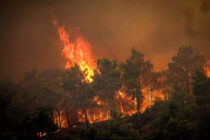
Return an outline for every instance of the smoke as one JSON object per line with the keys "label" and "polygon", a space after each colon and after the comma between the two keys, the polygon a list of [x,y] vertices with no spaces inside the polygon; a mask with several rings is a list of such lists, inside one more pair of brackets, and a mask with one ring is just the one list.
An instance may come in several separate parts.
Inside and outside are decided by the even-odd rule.
{"label": "smoke", "polygon": [[200,11],[205,14],[209,12],[210,8],[210,1],[208,0],[203,0],[200,8]]}
{"label": "smoke", "polygon": [[193,9],[186,9],[185,16],[185,29],[187,34],[191,36],[194,36],[195,34],[193,27],[194,25],[194,13]]}
{"label": "smoke", "polygon": [[133,46],[145,54],[146,59],[150,59],[154,63],[156,68],[161,69],[167,68],[167,64],[170,60],[171,56],[174,55],[179,47],[185,45],[190,45],[196,49],[209,53],[210,51],[210,42],[209,38],[210,34],[209,30],[210,24],[209,0],[178,0],[174,1],[168,0],[152,0],[148,1],[142,0],[90,0],[86,1],[78,0],[31,0],[27,1],[23,0],[5,0],[0,7],[0,70],[0,77],[4,76],[21,77],[22,73],[35,67],[39,69],[56,68],[63,68],[65,64],[65,60],[61,54],[62,48],[62,42],[60,41],[55,29],[52,24],[52,18],[49,10],[53,7],[54,13],[58,19],[60,25],[63,25],[70,35],[73,38],[80,34],[90,42],[95,59],[103,57],[113,58],[123,62],[130,54],[130,48]]}

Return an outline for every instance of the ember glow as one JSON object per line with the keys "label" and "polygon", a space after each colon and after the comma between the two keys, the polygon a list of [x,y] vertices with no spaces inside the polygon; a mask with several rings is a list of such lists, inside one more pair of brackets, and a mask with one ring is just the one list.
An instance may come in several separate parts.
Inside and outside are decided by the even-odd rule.
{"label": "ember glow", "polygon": [[[126,93],[121,90],[120,90],[117,92],[116,99],[115,103],[116,101],[118,111],[122,112],[124,117],[126,115],[131,115],[137,112],[136,107],[137,102],[136,101],[135,99],[132,99],[132,97],[127,95]],[[164,100],[164,95],[161,90],[160,92],[159,90],[151,92],[148,93],[148,92],[147,88],[143,88],[145,89],[142,89],[143,96],[143,100],[141,106],[141,110],[139,110],[143,113],[147,108],[152,106],[155,102],[155,101],[160,100]]]}
{"label": "ember glow", "polygon": [[204,66],[203,68],[208,78],[209,76],[210,78],[210,60],[208,61],[207,62]]}
{"label": "ember glow", "polygon": [[37,136],[41,137],[40,138],[47,135],[47,133],[45,132],[37,132]]}
{"label": "ember glow", "polygon": [[73,42],[71,39],[68,33],[65,29],[64,27],[58,25],[58,24],[57,20],[54,20],[53,23],[56,28],[61,41],[62,41],[64,46],[62,51],[62,55],[66,58],[66,62],[65,67],[67,69],[77,64],[80,68],[85,74],[86,78],[87,81],[91,82],[93,81],[91,77],[93,76],[95,67],[95,63],[92,56],[90,43],[81,37],[82,36],[77,37]]}
{"label": "ember glow", "polygon": [[142,103],[141,110],[141,112],[144,112],[147,108],[152,106],[155,102],[156,101],[160,100],[164,100],[165,98],[164,94],[163,94],[162,90],[150,91],[148,87],[144,87],[146,88],[142,89],[142,91],[144,99]]}
{"label": "ember glow", "polygon": [[[132,97],[127,95],[123,90],[120,90],[116,92],[115,100],[114,100],[117,111],[121,112],[123,116],[129,115],[130,116],[136,113],[137,112],[136,107],[137,102],[136,101],[135,99],[132,99]],[[108,105],[107,103],[99,100],[97,96],[92,100],[98,101],[97,102],[98,106],[102,106],[100,107],[96,107],[88,108],[87,111],[88,119],[89,123],[99,122],[101,121],[105,121],[111,118],[109,108],[107,107]],[[164,100],[164,96],[162,92],[160,91],[156,91],[150,94],[147,93],[147,90],[143,89],[142,91],[144,96],[143,103],[142,101],[141,108],[141,112],[143,113],[147,108],[152,106],[157,100]],[[62,128],[68,128],[67,117],[64,110],[54,111],[54,121],[58,126]],[[78,110],[76,109],[72,112],[70,110],[69,118],[75,123],[84,123],[85,121],[85,117],[81,110]],[[75,113],[76,111],[76,114],[71,114],[74,113]]]}
{"label": "ember glow", "polygon": [[[58,21],[54,19],[53,23],[57,30],[59,37],[63,44],[62,55],[66,58],[66,62],[65,67],[67,69],[76,65],[80,67],[81,71],[84,72],[86,78],[85,79],[89,82],[93,82],[93,79],[91,78],[94,74],[94,70],[96,69],[96,65],[94,61],[92,56],[91,47],[90,43],[80,36],[75,39],[76,40],[71,40],[71,39],[68,33],[63,26],[59,26]],[[137,112],[136,107],[136,100],[132,99],[132,97],[126,94],[123,90],[120,90],[116,92],[115,101],[114,100],[115,104],[117,110],[123,114],[123,116],[127,115],[131,115]],[[98,106],[106,106],[101,108],[96,107],[87,109],[88,121],[91,123],[107,120],[111,118],[110,113],[110,109],[106,108],[108,105],[106,102],[102,101],[96,96],[93,100],[97,102]],[[143,103],[142,101],[141,108],[141,112],[144,112],[147,107],[149,107],[154,104],[155,100],[158,99],[164,100],[164,97],[162,93],[163,92],[157,91],[154,93],[148,93],[148,90],[144,89],[142,91],[144,96]],[[54,122],[59,126],[62,128],[66,128],[68,127],[67,118],[66,114],[64,113],[65,111],[61,109],[62,110],[56,111],[54,113]],[[78,122],[85,122],[85,117],[81,110],[77,110],[75,109],[77,113],[73,116],[69,117],[72,119],[73,118]]]}

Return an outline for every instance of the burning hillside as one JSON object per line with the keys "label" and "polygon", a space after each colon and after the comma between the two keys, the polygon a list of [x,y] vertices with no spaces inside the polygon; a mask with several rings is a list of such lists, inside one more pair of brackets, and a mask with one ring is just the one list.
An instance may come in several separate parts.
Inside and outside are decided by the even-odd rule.
{"label": "burning hillside", "polygon": [[3,0],[0,5],[0,66],[0,140],[134,140],[197,140],[210,139],[210,39],[210,0],[86,0]]}
{"label": "burning hillside", "polygon": [[[73,41],[72,42],[71,38],[68,33],[65,29],[65,27],[59,25],[57,20],[54,20],[53,23],[57,30],[59,37],[63,44],[63,47],[62,54],[66,59],[66,61],[65,68],[68,69],[76,65],[78,65],[82,72],[84,72],[85,77],[88,82],[93,82],[92,76],[94,75],[94,70],[96,69],[96,65],[94,61],[92,56],[91,47],[90,43],[81,37],[82,36],[78,37]],[[136,100],[131,97],[121,90],[120,90],[115,93],[114,105],[115,104],[116,105],[116,109],[120,112],[122,112],[123,116],[127,115],[131,115],[137,112],[136,107]],[[110,112],[106,107],[93,107],[88,109],[87,108],[87,113],[88,119],[90,123],[106,120],[110,118]],[[142,103],[141,104],[141,112],[142,112],[148,107],[149,107],[154,104],[155,100],[163,100],[164,98],[162,92],[158,91],[156,91],[152,93],[147,89],[149,88],[146,88],[142,90],[144,98]],[[66,114],[64,110],[59,110],[54,112],[55,119],[54,117],[54,119],[55,123],[62,127],[68,127],[67,118]],[[83,122],[85,121],[85,117],[83,113],[79,110],[75,108],[76,109],[69,111],[74,114],[75,115],[69,114],[72,122]],[[97,102],[98,106],[107,106],[108,103],[102,101],[96,97],[95,97],[91,100],[97,100]],[[74,113],[76,110],[76,114]],[[77,118],[75,119],[72,118]]]}

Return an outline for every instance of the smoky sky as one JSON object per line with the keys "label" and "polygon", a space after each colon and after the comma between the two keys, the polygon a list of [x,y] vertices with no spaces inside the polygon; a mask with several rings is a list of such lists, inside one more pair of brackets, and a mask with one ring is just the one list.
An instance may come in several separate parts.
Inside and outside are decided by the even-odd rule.
{"label": "smoky sky", "polygon": [[64,68],[65,60],[61,54],[62,44],[52,23],[52,15],[57,17],[60,25],[63,25],[72,37],[76,36],[80,34],[90,42],[94,59],[106,57],[123,61],[130,55],[130,50],[133,46],[139,51],[144,53],[146,59],[151,61],[157,69],[163,69],[167,68],[167,64],[180,46],[191,46],[197,50],[203,51],[206,55],[210,55],[210,0],[2,0],[0,3],[0,77],[5,77],[10,76],[16,78],[20,78],[24,72],[35,68],[39,69]]}

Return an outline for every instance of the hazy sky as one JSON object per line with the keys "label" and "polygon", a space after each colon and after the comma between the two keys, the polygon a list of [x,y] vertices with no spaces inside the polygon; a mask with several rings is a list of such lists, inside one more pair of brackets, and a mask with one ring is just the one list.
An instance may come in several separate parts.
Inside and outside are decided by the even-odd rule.
{"label": "hazy sky", "polygon": [[61,54],[62,47],[62,42],[60,41],[56,31],[52,24],[52,18],[51,9],[54,9],[54,15],[58,18],[59,24],[64,25],[73,38],[79,32],[91,43],[93,55],[95,59],[103,57],[113,58],[122,61],[130,55],[130,49],[133,45],[138,50],[145,54],[146,59],[150,59],[154,64],[156,68],[161,69],[167,68],[167,64],[180,46],[191,46],[197,49],[202,50],[208,55],[210,55],[210,0],[1,0],[0,5],[0,77],[5,76],[20,77],[24,71],[34,68],[42,69],[51,68],[64,68],[65,60]]}

